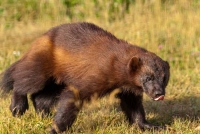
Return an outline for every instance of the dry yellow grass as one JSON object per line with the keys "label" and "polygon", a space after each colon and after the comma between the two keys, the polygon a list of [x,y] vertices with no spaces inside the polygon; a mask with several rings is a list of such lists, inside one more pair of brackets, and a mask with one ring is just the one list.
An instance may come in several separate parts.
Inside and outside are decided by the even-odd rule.
{"label": "dry yellow grass", "polygon": [[[19,59],[29,46],[34,39],[53,26],[63,23],[82,21],[88,21],[96,24],[111,32],[119,38],[124,39],[133,44],[136,44],[149,50],[157,54],[170,63],[171,69],[171,78],[167,90],[166,99],[162,102],[153,102],[144,95],[144,103],[148,119],[151,123],[163,125],[167,125],[170,129],[157,132],[144,131],[145,134],[153,133],[178,134],[196,134],[200,133],[198,126],[200,126],[200,37],[200,0],[194,0],[190,1],[184,0],[178,0],[176,1],[170,0],[163,3],[159,0],[144,0],[143,2],[136,0],[135,4],[130,5],[130,11],[124,14],[123,17],[118,17],[120,11],[114,13],[116,17],[114,20],[110,20],[109,9],[110,3],[105,0],[97,0],[99,7],[102,7],[102,10],[96,8],[94,2],[86,0],[81,4],[74,7],[74,15],[71,19],[64,14],[65,8],[60,1],[56,1],[52,0],[48,1],[43,0],[37,6],[38,16],[32,17],[36,14],[25,5],[15,4],[9,4],[7,0],[3,0],[0,4],[0,73],[12,63]],[[88,134],[92,133],[99,134],[119,134],[142,133],[136,126],[129,127],[122,112],[116,107],[118,103],[111,104],[107,102],[110,99],[103,99],[90,106],[84,107],[72,128],[71,133],[83,133]],[[10,103],[10,95],[0,99],[0,133],[5,134],[40,134],[47,133],[52,121],[52,117],[42,119],[37,113],[36,115],[32,105],[23,117],[17,118],[12,117],[8,108]],[[24,12],[20,21],[11,18],[12,12]],[[45,1],[49,8],[44,9]],[[6,9],[2,14],[1,9]],[[118,5],[120,10],[124,9]],[[85,15],[81,17],[80,13]],[[95,14],[97,9],[98,15]]]}

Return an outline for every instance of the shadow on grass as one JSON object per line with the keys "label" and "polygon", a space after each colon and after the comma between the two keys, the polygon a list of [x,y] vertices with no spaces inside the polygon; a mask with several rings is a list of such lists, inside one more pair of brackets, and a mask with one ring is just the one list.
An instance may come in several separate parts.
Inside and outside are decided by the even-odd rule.
{"label": "shadow on grass", "polygon": [[[166,125],[170,126],[174,124],[175,119],[186,120],[190,121],[191,122],[199,122],[200,116],[200,96],[183,96],[181,97],[167,98],[163,101],[153,101],[149,99],[145,99],[144,102],[144,106],[147,116],[147,120],[151,123],[155,125]],[[104,128],[105,132],[109,132],[113,129],[117,129],[117,130],[122,128],[125,130],[128,125],[128,123],[123,115],[119,107],[119,103],[114,103],[114,105],[112,104],[107,104],[103,105],[99,104],[100,105],[99,107],[89,108],[85,107],[83,108],[83,112],[80,112],[78,120],[74,125],[73,123],[73,130],[69,131],[74,133],[83,131],[84,132],[90,131],[93,132],[97,132],[101,130],[98,130]],[[4,109],[8,109],[9,105],[10,102],[8,100],[10,99],[10,95],[8,95],[9,99],[2,99]],[[135,130],[135,127],[133,127],[132,130],[127,130],[128,132],[131,131],[138,131],[139,133],[139,129]],[[104,101],[100,101],[103,103],[107,102],[107,99],[102,100]],[[24,116],[28,118],[29,118],[27,112]],[[35,111],[33,110],[30,115],[34,114]],[[49,116],[50,120],[52,120],[53,116]],[[35,117],[31,117],[32,120]]]}
{"label": "shadow on grass", "polygon": [[[144,101],[144,104],[145,110],[148,116],[148,121],[152,123],[160,125],[160,124],[167,125],[171,125],[175,118],[179,118],[182,120],[188,120],[192,122],[194,121],[198,121],[200,117],[200,95],[199,97],[193,96],[182,96],[181,98],[169,99],[167,99],[163,101],[157,102],[149,100]],[[150,116],[152,115],[153,117]]]}

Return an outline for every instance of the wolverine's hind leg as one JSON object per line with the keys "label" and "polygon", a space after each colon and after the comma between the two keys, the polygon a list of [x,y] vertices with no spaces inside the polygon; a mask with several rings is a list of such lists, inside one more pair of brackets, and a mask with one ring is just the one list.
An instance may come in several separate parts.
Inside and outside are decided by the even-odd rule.
{"label": "wolverine's hind leg", "polygon": [[49,115],[51,111],[50,111],[52,107],[52,106],[56,104],[62,91],[64,87],[64,85],[60,84],[56,84],[54,80],[52,79],[51,79],[47,81],[45,86],[44,89],[38,92],[31,95],[31,99],[33,102],[34,107],[36,111],[36,112],[41,113],[42,113],[42,116]]}
{"label": "wolverine's hind leg", "polygon": [[50,133],[53,134],[62,133],[71,127],[71,126],[76,119],[77,116],[83,104],[83,101],[79,98],[81,98],[81,95],[78,90],[77,90],[73,87],[65,87],[65,88],[62,92],[59,99],[59,103],[57,109],[54,119],[54,124],[52,129]]}
{"label": "wolverine's hind leg", "polygon": [[26,63],[28,64],[18,65],[12,75],[14,80],[13,91],[11,102],[10,109],[13,115],[14,116],[19,115],[23,115],[28,108],[28,103],[27,94],[33,94],[38,92],[44,88],[47,77],[44,74],[39,67],[40,66],[33,65]]}
{"label": "wolverine's hind leg", "polygon": [[29,93],[33,94],[43,89],[43,86],[45,82],[41,82],[46,80],[42,79],[38,79],[40,82],[41,83],[35,82],[37,84],[34,84],[32,83],[37,78],[32,77],[34,78],[23,78],[25,79],[29,79],[25,82],[23,82],[15,81],[13,92],[12,96],[11,101],[10,109],[13,115],[14,116],[19,115],[23,115],[28,108],[28,103],[27,94]]}
{"label": "wolverine's hind leg", "polygon": [[15,68],[11,75],[12,75],[13,81],[13,90],[14,92],[12,98],[12,102],[10,108],[14,116],[16,113],[23,114],[28,107],[27,98],[27,94],[34,94],[44,89],[46,83],[52,75],[53,63],[53,50],[52,44],[48,36],[43,36],[39,38],[38,38],[33,44],[29,52],[25,55],[21,59],[15,67]]}
{"label": "wolverine's hind leg", "polygon": [[11,102],[10,109],[12,113],[13,116],[19,115],[23,115],[28,108],[28,102],[27,95],[22,95],[16,92],[13,92]]}

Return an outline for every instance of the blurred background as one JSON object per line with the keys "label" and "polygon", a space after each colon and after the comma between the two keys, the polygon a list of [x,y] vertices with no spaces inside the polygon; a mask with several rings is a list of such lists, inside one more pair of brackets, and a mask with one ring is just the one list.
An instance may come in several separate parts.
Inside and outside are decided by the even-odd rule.
{"label": "blurred background", "polygon": [[[84,21],[91,22],[109,31],[119,38],[144,48],[155,53],[170,63],[171,68],[171,76],[169,84],[166,90],[167,94],[164,102],[153,102],[144,95],[144,102],[148,118],[152,123],[165,125],[166,124],[173,129],[164,132],[171,133],[200,133],[198,126],[200,125],[200,0],[108,0],[20,0],[0,0],[0,74],[4,70],[11,64],[17,60],[27,51],[34,39],[35,39],[52,27],[60,24]],[[104,133],[140,133],[140,131],[134,127],[130,129],[124,118],[122,113],[118,113],[111,105],[106,106],[107,102],[104,100],[99,103],[99,107],[92,109],[83,111],[80,115],[72,132],[77,133],[81,132]],[[33,129],[32,133],[45,133],[47,127],[51,122],[51,118],[41,121],[37,127],[32,127],[39,118],[35,115],[33,110],[24,117],[25,122],[21,121],[16,121],[10,114],[8,108],[10,101],[9,99],[1,99],[2,105],[0,109],[0,120],[4,120],[0,126],[0,133],[28,133]],[[36,116],[37,118],[29,118],[29,115]],[[20,126],[25,129],[16,129]],[[87,122],[87,118],[93,118]],[[30,127],[28,124],[32,124]],[[147,131],[146,133],[152,133]]]}

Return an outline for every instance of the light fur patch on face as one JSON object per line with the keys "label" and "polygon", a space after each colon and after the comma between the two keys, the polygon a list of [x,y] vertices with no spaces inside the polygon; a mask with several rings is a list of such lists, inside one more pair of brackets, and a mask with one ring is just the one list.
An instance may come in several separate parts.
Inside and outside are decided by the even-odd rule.
{"label": "light fur patch on face", "polygon": [[143,70],[144,73],[153,74],[155,73],[153,69],[152,71],[152,68],[149,66],[144,65],[142,70]]}

